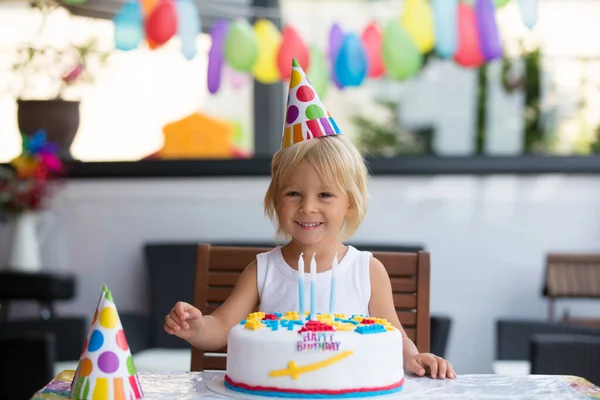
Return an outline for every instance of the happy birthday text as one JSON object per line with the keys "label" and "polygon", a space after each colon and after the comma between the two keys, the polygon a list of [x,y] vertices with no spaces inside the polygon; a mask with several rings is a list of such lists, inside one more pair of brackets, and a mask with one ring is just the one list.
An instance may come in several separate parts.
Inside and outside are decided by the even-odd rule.
{"label": "happy birthday text", "polygon": [[339,351],[340,341],[334,341],[334,336],[332,332],[303,332],[301,338],[301,340],[297,342],[297,351]]}

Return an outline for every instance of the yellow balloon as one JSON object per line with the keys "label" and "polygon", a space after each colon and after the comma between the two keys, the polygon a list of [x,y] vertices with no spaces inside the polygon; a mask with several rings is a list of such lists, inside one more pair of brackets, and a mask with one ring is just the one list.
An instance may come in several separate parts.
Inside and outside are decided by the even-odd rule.
{"label": "yellow balloon", "polygon": [[269,84],[277,82],[280,78],[280,74],[277,65],[277,57],[282,39],[281,34],[275,25],[270,21],[265,19],[261,19],[255,22],[254,28],[255,34],[258,41],[258,57],[252,69],[252,72],[256,80],[265,84]]}
{"label": "yellow balloon", "polygon": [[401,23],[413,40],[422,54],[432,50],[435,44],[435,37],[434,18],[432,10],[428,0],[406,0],[401,18]]}

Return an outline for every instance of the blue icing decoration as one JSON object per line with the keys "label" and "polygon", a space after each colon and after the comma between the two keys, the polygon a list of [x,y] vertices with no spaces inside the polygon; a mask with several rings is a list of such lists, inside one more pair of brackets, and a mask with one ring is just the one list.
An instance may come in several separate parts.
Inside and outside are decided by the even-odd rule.
{"label": "blue icing decoration", "polygon": [[282,314],[277,312],[273,314],[278,318],[278,319],[282,317]]}
{"label": "blue icing decoration", "polygon": [[245,325],[246,321],[245,319],[241,321],[240,324],[241,325]]}
{"label": "blue icing decoration", "polygon": [[224,383],[226,388],[238,392],[249,394],[273,397],[298,398],[344,398],[367,397],[383,395],[400,392],[403,388],[403,385],[396,388],[385,390],[339,394],[334,394],[330,395],[326,394],[314,394],[292,393],[258,390],[251,390],[237,387],[232,385],[225,381]]}
{"label": "blue icing decoration", "polygon": [[356,325],[360,324],[359,323],[358,321],[350,319],[346,319],[336,318],[335,321],[339,321],[343,323],[350,323]]}
{"label": "blue icing decoration", "polygon": [[355,328],[355,332],[362,334],[366,334],[379,333],[386,332],[386,330],[384,326],[380,324],[373,324],[369,325],[358,326]]}

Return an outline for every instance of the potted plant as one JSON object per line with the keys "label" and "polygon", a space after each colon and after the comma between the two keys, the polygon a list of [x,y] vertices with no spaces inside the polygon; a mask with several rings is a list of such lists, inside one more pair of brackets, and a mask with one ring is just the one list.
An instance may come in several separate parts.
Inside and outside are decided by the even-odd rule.
{"label": "potted plant", "polygon": [[79,100],[76,89],[82,85],[92,83],[96,72],[108,59],[110,52],[102,50],[96,37],[92,37],[82,41],[62,43],[60,44],[49,42],[45,39],[45,22],[50,14],[59,9],[66,10],[50,1],[43,1],[33,4],[43,15],[38,37],[30,42],[24,43],[17,48],[16,59],[12,66],[12,70],[15,76],[13,87],[16,93],[18,126],[21,133],[31,135],[40,130],[45,130],[50,141],[60,146],[62,158],[71,158],[69,150],[79,127]]}
{"label": "potted plant", "polygon": [[38,271],[41,267],[40,245],[44,238],[40,234],[41,213],[60,182],[58,179],[64,171],[63,165],[59,155],[59,147],[47,141],[46,132],[39,131],[32,136],[23,135],[22,141],[23,145],[21,154],[10,162],[10,167],[0,167],[0,221],[9,222],[11,234],[10,238],[8,267],[15,270]]}

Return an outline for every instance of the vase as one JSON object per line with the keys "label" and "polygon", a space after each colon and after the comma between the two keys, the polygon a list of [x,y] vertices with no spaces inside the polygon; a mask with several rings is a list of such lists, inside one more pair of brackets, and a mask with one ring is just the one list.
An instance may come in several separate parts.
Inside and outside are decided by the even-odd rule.
{"label": "vase", "polygon": [[38,272],[42,269],[41,250],[41,245],[45,238],[41,215],[35,212],[27,211],[11,217],[11,231],[10,235],[8,268],[13,271],[30,272]]}
{"label": "vase", "polygon": [[60,154],[62,159],[72,159],[70,152],[70,148],[73,142],[79,127],[80,122],[79,101],[53,100],[18,100],[17,120],[19,129],[24,135],[33,135],[39,130],[45,130],[46,132],[48,141],[57,144],[60,148]]}

